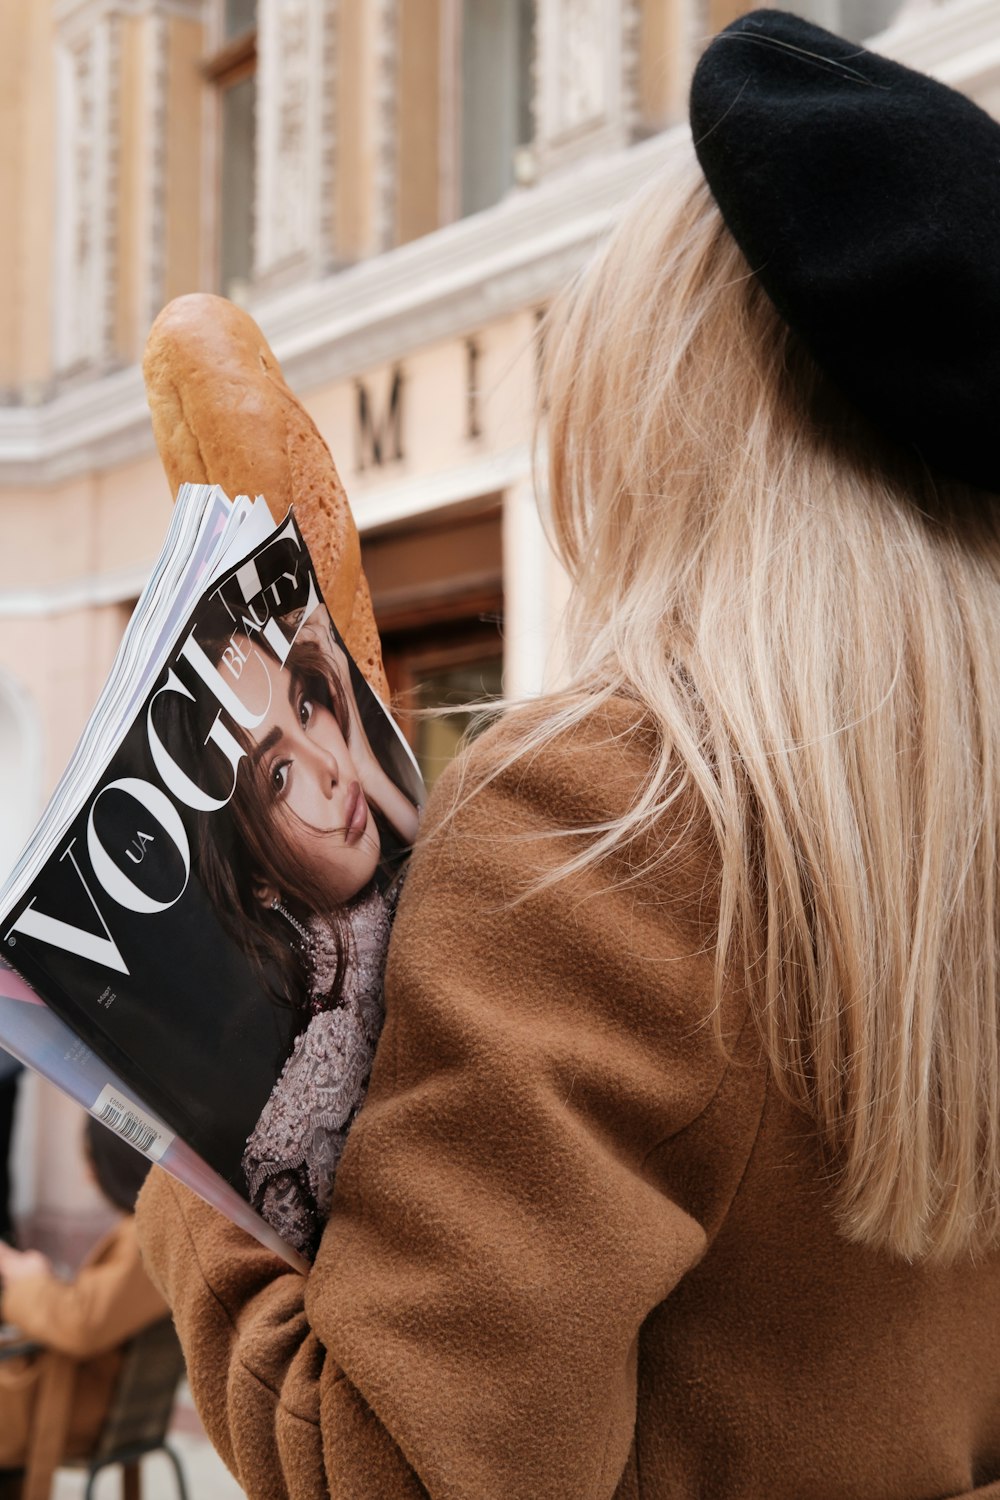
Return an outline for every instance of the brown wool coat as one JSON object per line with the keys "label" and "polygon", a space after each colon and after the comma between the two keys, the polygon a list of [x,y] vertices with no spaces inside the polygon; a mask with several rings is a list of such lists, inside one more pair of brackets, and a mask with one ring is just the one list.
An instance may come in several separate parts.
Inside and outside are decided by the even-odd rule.
{"label": "brown wool coat", "polygon": [[[626,860],[511,904],[531,875],[566,857],[576,841],[538,836],[616,815],[633,794],[650,749],[621,704],[537,762],[505,774],[470,802],[439,838],[432,833],[456,788],[453,771],[434,795],[397,919],[387,981],[387,1019],[368,1100],[342,1160],[332,1218],[310,1277],[302,1279],[161,1173],[153,1173],[140,1204],[140,1231],[150,1271],[173,1306],[206,1428],[252,1500],[611,1500],[748,1500],[932,1500],[955,1496],[1000,1497],[1000,1256],[942,1271],[904,1265],[837,1236],[814,1132],[770,1082],[743,997],[731,993],[723,1017],[732,1057],[716,1047],[709,1018],[716,863],[702,823],[679,811],[662,875],[622,885]],[[472,752],[479,766],[493,754],[503,729]]]}

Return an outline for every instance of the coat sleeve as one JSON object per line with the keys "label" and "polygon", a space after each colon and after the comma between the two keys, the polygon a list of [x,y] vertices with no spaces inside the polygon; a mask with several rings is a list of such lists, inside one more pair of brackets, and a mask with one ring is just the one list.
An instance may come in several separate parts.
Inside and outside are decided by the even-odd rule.
{"label": "coat sleeve", "polygon": [[[667,875],[641,878],[653,846],[634,846],[604,865],[538,890],[539,878],[581,848],[574,830],[614,817],[634,792],[650,749],[628,725],[610,716],[584,728],[537,762],[502,773],[465,802],[454,771],[433,799],[397,919],[386,982],[387,1016],[369,1094],[340,1166],[331,1218],[312,1272],[301,1280],[161,1174],[148,1185],[140,1214],[151,1271],[172,1303],[206,1425],[249,1496],[334,1497],[338,1500],[606,1500],[615,1493],[633,1439],[639,1327],[704,1252],[712,1193],[702,1182],[691,1193],[667,1176],[684,1152],[662,1150],[706,1110],[727,1070],[711,1026],[713,867],[689,809],[654,835]],[[501,758],[502,734],[474,753],[471,777]]]}
{"label": "coat sleeve", "polygon": [[128,1219],[118,1229],[102,1254],[92,1263],[84,1265],[72,1282],[64,1282],[50,1274],[26,1277],[4,1288],[2,1315],[28,1337],[77,1360],[92,1358],[116,1347],[168,1314],[169,1309],[150,1281],[142,1265],[133,1222]]}

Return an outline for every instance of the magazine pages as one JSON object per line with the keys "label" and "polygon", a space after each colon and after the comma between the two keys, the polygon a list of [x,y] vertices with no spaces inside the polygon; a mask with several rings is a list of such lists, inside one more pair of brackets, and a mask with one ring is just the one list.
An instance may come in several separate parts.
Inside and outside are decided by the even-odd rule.
{"label": "magazine pages", "polygon": [[296,1265],[313,1254],[329,1208],[340,1152],[364,1096],[382,1017],[382,974],[391,921],[424,792],[406,743],[351,660],[326,609],[293,514],[276,527],[262,501],[229,503],[215,488],[189,486],[183,488],[164,550],[138,606],[97,707],[43,817],[0,895],[0,942],[10,970],[0,972],[0,1042]]}

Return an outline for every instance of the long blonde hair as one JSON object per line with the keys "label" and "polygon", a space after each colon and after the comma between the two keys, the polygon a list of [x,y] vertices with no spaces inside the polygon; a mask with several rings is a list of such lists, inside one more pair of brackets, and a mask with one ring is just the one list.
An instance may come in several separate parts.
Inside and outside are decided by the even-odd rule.
{"label": "long blonde hair", "polygon": [[998,1045],[998,841],[1000,806],[1000,506],[990,498],[928,475],[915,457],[884,440],[840,400],[772,308],[725,227],[687,146],[680,161],[642,194],[548,320],[543,381],[551,528],[575,585],[567,625],[575,669],[565,692],[553,696],[521,751],[537,751],[602,698],[621,691],[638,699],[658,733],[660,753],[630,812],[564,868],[593,860],[650,829],[684,786],[695,789],[710,816],[722,861],[716,999],[735,975],[748,986],[777,1083],[815,1118],[833,1164],[838,1220],[847,1237],[912,1258],[946,1259],[995,1246],[1000,1236],[1000,1049]]}

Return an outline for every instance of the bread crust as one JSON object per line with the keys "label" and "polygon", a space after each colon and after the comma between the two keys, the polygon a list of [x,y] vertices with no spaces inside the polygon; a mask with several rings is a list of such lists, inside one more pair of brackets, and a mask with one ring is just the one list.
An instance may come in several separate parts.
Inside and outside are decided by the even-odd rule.
{"label": "bread crust", "polygon": [[264,495],[275,520],[281,520],[292,503],[330,612],[352,656],[374,690],[388,702],[388,690],[368,586],[361,567],[360,542],[350,507],[330,451],[307,412],[286,384],[278,362],[252,316],[225,298],[196,292],[171,301],[156,318],[147,340],[143,368],[155,439],[173,494],[183,482],[219,484],[228,494]]}

